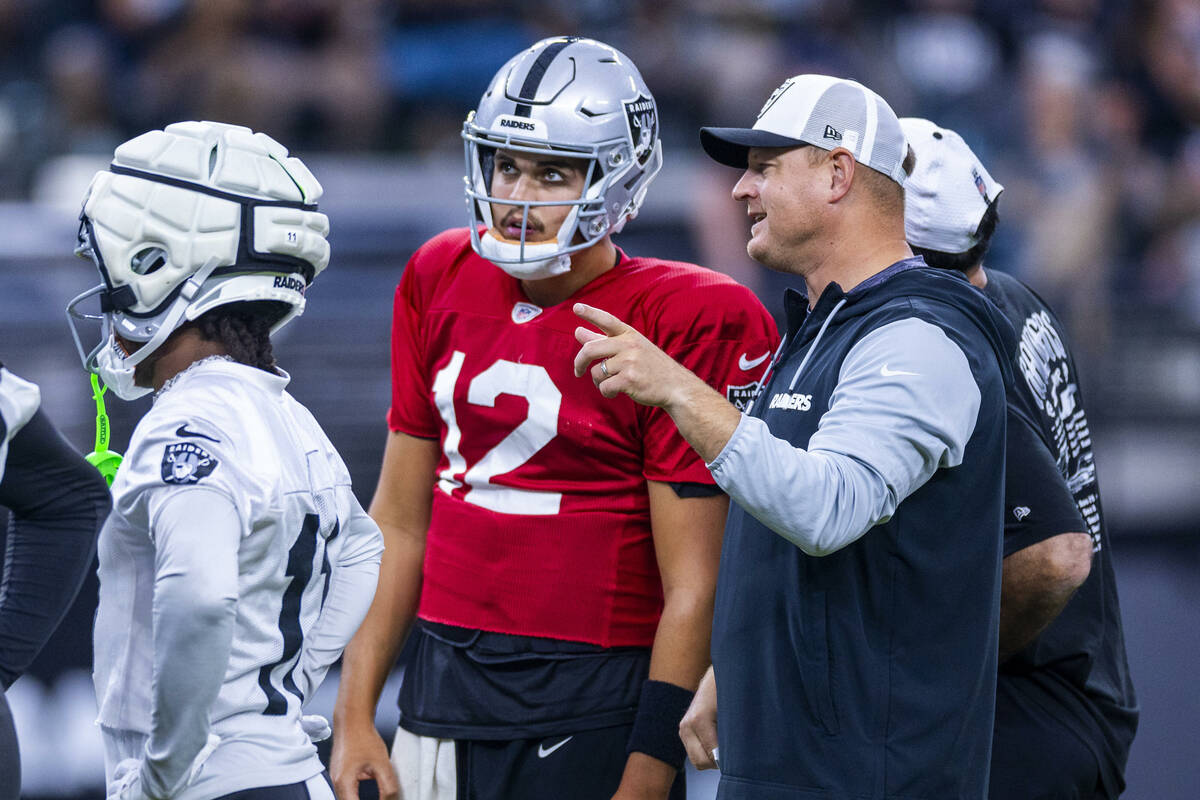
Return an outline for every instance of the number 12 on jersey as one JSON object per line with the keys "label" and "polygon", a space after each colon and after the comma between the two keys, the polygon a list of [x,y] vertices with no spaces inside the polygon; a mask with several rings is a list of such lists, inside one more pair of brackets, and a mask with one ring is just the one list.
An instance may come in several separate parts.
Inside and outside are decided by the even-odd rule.
{"label": "number 12 on jersey", "polygon": [[462,435],[454,402],[454,393],[463,369],[466,354],[456,350],[447,365],[436,373],[433,388],[435,404],[448,429],[443,448],[448,464],[439,474],[438,488],[449,494],[465,485],[464,501],[501,513],[528,515],[553,515],[559,513],[562,493],[522,489],[491,483],[494,478],[521,467],[557,435],[562,395],[543,366],[499,359],[469,381],[467,395],[467,404],[494,408],[497,397],[503,394],[524,398],[529,403],[525,418],[497,444],[489,450],[469,469],[460,451]]}

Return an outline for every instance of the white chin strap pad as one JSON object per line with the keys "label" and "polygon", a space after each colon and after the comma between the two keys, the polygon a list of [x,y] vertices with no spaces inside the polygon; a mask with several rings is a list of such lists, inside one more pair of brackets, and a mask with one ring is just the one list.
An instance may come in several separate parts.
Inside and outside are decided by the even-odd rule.
{"label": "white chin strap pad", "polygon": [[481,255],[515,278],[526,280],[538,280],[563,274],[569,271],[571,261],[569,255],[559,253],[560,247],[556,240],[535,244],[526,243],[522,249],[521,244],[499,239],[489,229],[478,238]]}

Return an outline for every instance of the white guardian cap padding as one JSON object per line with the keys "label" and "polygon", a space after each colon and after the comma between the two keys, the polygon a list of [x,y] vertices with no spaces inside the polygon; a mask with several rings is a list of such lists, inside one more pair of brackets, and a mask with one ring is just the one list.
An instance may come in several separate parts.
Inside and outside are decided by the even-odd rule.
{"label": "white guardian cap padding", "polygon": [[[656,103],[635,65],[624,53],[598,41],[576,37],[555,37],[542,40],[513,57],[494,77],[475,111],[469,114],[463,128],[466,165],[465,186],[473,247],[478,253],[518,277],[545,277],[569,269],[569,254],[591,246],[609,233],[617,233],[637,214],[650,183],[661,168],[663,159]],[[587,163],[584,191],[576,201],[517,201],[490,196],[494,153],[500,149],[536,155],[585,159]],[[572,206],[553,243],[541,243],[511,242],[495,238],[490,203],[525,206]],[[476,223],[480,217],[490,231],[484,247]]]}
{"label": "white guardian cap padding", "polygon": [[[67,309],[84,367],[95,372],[103,352],[106,371],[131,369],[153,352],[179,326],[222,304],[259,300],[279,301],[290,308],[273,326],[274,331],[304,310],[306,288],[329,263],[328,218],[315,209],[323,190],[308,168],[271,137],[239,126],[213,122],[183,122],[143,134],[117,147],[110,169],[94,176],[83,204],[77,254],[93,258],[103,283],[74,298]],[[101,321],[102,340],[85,355],[76,326],[82,318]],[[130,356],[111,337],[115,332],[128,341],[145,343]],[[99,300],[99,313],[84,312],[79,306],[87,299]]]}

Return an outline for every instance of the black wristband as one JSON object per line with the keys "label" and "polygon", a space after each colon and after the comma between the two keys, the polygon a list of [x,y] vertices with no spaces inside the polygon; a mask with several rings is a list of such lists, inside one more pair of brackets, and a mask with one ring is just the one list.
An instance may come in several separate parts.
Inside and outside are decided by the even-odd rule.
{"label": "black wristband", "polygon": [[676,769],[682,769],[687,755],[679,734],[679,725],[693,698],[693,692],[668,682],[648,680],[643,684],[634,723],[627,746],[627,753],[640,752],[664,762]]}

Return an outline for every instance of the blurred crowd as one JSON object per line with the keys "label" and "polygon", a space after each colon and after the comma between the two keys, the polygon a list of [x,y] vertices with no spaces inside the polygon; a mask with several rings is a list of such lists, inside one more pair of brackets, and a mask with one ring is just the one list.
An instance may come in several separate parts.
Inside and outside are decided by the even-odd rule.
{"label": "blurred crowd", "polygon": [[[1000,206],[1001,226],[989,263],[1031,280],[1069,321],[1083,352],[1104,347],[1128,308],[1161,312],[1190,327],[1200,326],[1200,2],[1193,0],[605,0],[400,0],[0,0],[0,200],[26,197],[39,164],[65,153],[105,153],[128,136],[184,117],[235,121],[272,134],[297,150],[458,153],[460,122],[504,59],[546,34],[579,33],[607,41],[632,56],[657,96],[668,152],[695,148],[699,124],[748,124],[771,89],[791,73],[822,72],[858,79],[883,94],[902,116],[924,116],[959,130],[1007,189]],[[769,290],[765,278],[745,262],[743,223],[726,196],[732,177],[713,167],[692,214],[701,259]]]}

